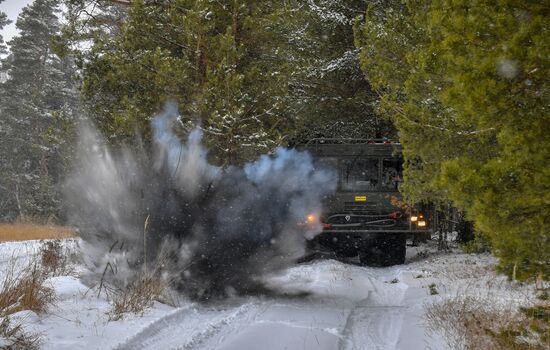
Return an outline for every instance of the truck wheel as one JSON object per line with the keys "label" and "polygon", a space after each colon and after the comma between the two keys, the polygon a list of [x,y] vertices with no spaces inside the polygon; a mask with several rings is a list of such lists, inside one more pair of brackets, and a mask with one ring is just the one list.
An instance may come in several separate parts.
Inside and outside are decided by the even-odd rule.
{"label": "truck wheel", "polygon": [[405,262],[406,250],[406,233],[400,233],[398,234],[383,234],[374,241],[370,243],[360,251],[359,257],[361,265],[374,266],[388,266],[402,264]]}

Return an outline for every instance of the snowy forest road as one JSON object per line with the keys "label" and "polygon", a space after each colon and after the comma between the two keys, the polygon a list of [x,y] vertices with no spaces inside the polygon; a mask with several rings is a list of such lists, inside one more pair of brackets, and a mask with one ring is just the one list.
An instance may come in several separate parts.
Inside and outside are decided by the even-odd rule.
{"label": "snowy forest road", "polygon": [[[83,267],[75,264],[73,274],[48,278],[44,283],[55,293],[55,302],[48,307],[47,312],[40,314],[27,310],[14,314],[12,319],[23,324],[28,332],[40,334],[40,350],[142,349],[223,350],[287,350],[332,349],[345,350],[448,349],[445,339],[437,333],[431,332],[424,318],[428,305],[458,294],[470,295],[483,293],[492,299],[496,290],[509,300],[524,300],[525,292],[509,288],[505,278],[499,278],[488,272],[495,260],[489,255],[472,255],[459,252],[439,252],[434,248],[409,247],[407,264],[384,268],[364,267],[328,259],[318,260],[296,265],[265,278],[266,285],[276,293],[266,296],[234,297],[208,304],[193,303],[184,297],[172,296],[178,307],[156,302],[140,314],[127,313],[120,319],[113,319],[113,304],[104,293],[100,295],[80,278]],[[41,248],[41,241],[7,242],[0,244],[0,261],[5,261],[3,272],[8,271],[12,260],[22,267],[31,262]],[[79,240],[73,239],[62,243],[68,252],[78,250]],[[475,271],[484,271],[486,276],[480,279]],[[432,293],[432,286],[437,286],[438,293]]]}
{"label": "snowy forest road", "polygon": [[326,260],[296,266],[279,275],[269,277],[268,282],[273,288],[289,294],[308,292],[308,297],[255,298],[234,300],[232,305],[201,306],[193,305],[179,309],[159,319],[132,336],[116,348],[120,350],[133,349],[216,349],[222,350],[253,349],[271,350],[290,349],[338,349],[347,350],[370,349],[409,349],[442,348],[442,343],[430,346],[421,317],[426,290],[419,286],[413,272],[408,270],[406,266],[390,268],[367,268],[350,265],[331,260]]}

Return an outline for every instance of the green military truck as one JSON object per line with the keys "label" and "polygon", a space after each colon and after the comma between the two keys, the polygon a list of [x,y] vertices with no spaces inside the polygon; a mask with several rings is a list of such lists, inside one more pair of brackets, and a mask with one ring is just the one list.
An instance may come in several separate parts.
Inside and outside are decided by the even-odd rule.
{"label": "green military truck", "polygon": [[405,263],[407,237],[417,235],[427,236],[430,232],[430,211],[428,207],[411,208],[403,204],[399,188],[402,178],[403,162],[400,143],[385,140],[351,139],[332,139],[323,138],[312,140],[298,148],[311,152],[318,167],[329,166],[338,170],[338,185],[336,193],[324,199],[322,215],[318,218],[313,215],[308,216],[306,222],[321,224],[323,228],[321,233],[308,242],[308,250],[312,253],[329,250],[341,256],[353,257],[358,255],[360,264],[386,266]]}

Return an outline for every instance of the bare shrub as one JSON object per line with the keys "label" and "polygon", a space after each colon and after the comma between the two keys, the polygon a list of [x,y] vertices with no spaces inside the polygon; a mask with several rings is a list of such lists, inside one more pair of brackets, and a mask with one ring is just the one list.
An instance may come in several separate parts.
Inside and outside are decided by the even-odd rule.
{"label": "bare shrub", "polygon": [[29,310],[38,313],[44,312],[46,308],[54,299],[54,293],[52,289],[45,286],[45,280],[47,276],[45,272],[36,259],[31,261],[27,266],[20,270],[16,268],[16,264],[15,259],[12,259],[9,264],[0,288],[0,317],[4,317],[13,313],[25,310]]}
{"label": "bare shrub", "polygon": [[39,253],[41,264],[46,273],[50,274],[51,276],[55,276],[70,275],[74,272],[70,265],[68,256],[70,255],[64,249],[61,240],[57,239],[44,242],[40,248]]}
{"label": "bare shrub", "polygon": [[25,331],[20,323],[14,323],[10,318],[5,316],[0,324],[0,337],[2,338],[0,348],[7,350],[33,350],[39,348],[39,337],[35,334],[28,333]]}
{"label": "bare shrub", "polygon": [[166,270],[166,266],[170,263],[170,256],[171,252],[164,246],[160,251],[159,256],[148,264],[144,256],[144,263],[138,271],[124,284],[120,286],[120,279],[109,279],[109,274],[116,275],[118,271],[117,266],[108,262],[106,265],[99,284],[98,297],[103,290],[110,299],[112,306],[109,315],[109,320],[121,320],[126,314],[131,313],[140,315],[156,301],[173,306],[179,303],[172,294],[172,290],[170,287],[173,283],[175,276],[171,276]]}
{"label": "bare shrub", "polygon": [[118,320],[123,318],[125,314],[129,313],[138,314],[142,314],[144,310],[151,306],[154,301],[160,299],[167,285],[164,281],[159,278],[148,275],[144,275],[139,278],[122,289],[115,291],[111,301],[113,306],[108,318],[112,320]]}
{"label": "bare shrub", "polygon": [[478,280],[480,276],[486,276],[483,280],[484,284],[488,276],[490,280],[500,280],[500,276],[494,273],[495,272],[495,268],[493,264],[476,263],[476,259],[465,258],[465,259],[455,264],[449,264],[445,265],[437,272],[439,276],[443,276],[450,281],[463,281],[467,279]]}
{"label": "bare shrub", "polygon": [[425,316],[430,331],[439,331],[444,335],[448,345],[452,348],[469,350],[478,349],[527,349],[532,350],[547,349],[547,343],[540,333],[533,330],[533,320],[514,306],[504,308],[489,300],[472,296],[459,296],[434,303],[428,306]]}

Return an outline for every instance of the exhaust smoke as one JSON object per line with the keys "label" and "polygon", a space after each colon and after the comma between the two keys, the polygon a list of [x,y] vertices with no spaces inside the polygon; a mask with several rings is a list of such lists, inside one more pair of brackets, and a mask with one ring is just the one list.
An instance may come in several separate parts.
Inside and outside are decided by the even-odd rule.
{"label": "exhaust smoke", "polygon": [[116,285],[123,286],[131,282],[147,269],[153,269],[167,279],[177,289],[196,299],[207,299],[235,293],[243,295],[264,291],[262,276],[289,266],[304,253],[305,241],[321,231],[321,227],[298,226],[310,212],[320,212],[320,204],[323,197],[336,189],[336,175],[333,170],[316,168],[310,154],[278,147],[272,156],[265,155],[241,168],[232,166],[224,169],[208,164],[206,149],[201,145],[202,133],[198,129],[191,132],[183,144],[173,131],[173,125],[179,116],[175,104],[168,104],[163,112],[152,120],[154,148],[152,155],[143,148],[111,150],[93,127],[85,126],[80,131],[79,161],[65,188],[70,222],[80,228],[85,263],[90,267],[89,278],[104,278]]}

